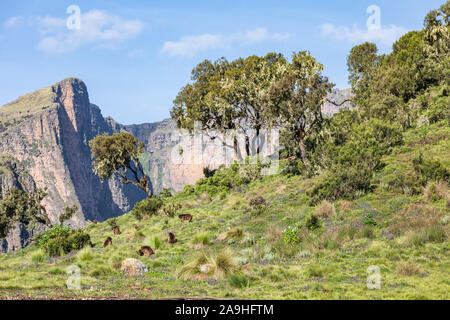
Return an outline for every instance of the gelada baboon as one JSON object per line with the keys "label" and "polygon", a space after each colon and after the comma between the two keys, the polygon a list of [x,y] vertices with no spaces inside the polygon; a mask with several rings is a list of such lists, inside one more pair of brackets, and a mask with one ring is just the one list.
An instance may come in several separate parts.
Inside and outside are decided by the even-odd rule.
{"label": "gelada baboon", "polygon": [[168,236],[168,242],[172,244],[177,242],[177,240],[174,234],[175,233],[169,232],[168,234],[169,238]]}
{"label": "gelada baboon", "polygon": [[142,246],[141,249],[138,250],[138,255],[141,256],[149,257],[154,254],[154,251],[150,248],[152,247],[146,246]]}
{"label": "gelada baboon", "polygon": [[107,246],[112,244],[112,239],[111,237],[107,237],[107,239],[105,241],[103,246],[104,248],[107,247]]}
{"label": "gelada baboon", "polygon": [[135,225],[135,229],[138,231],[141,229],[138,225]]}
{"label": "gelada baboon", "polygon": [[120,235],[121,233],[119,227],[115,226],[117,227],[113,227],[112,229],[115,235]]}
{"label": "gelada baboon", "polygon": [[179,215],[179,217],[181,221],[185,221],[192,222],[193,216],[190,214],[183,214]]}

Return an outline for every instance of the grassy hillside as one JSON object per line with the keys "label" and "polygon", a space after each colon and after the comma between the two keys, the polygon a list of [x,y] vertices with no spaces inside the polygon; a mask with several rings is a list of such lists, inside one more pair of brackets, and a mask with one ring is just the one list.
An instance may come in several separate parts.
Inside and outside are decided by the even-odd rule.
{"label": "grassy hillside", "polygon": [[[92,224],[85,229],[90,235],[95,247],[76,251],[63,257],[49,258],[36,246],[0,256],[0,296],[12,298],[34,297],[51,298],[111,297],[132,298],[210,297],[261,299],[450,299],[449,218],[449,189],[441,190],[442,197],[429,197],[428,193],[414,195],[406,188],[400,188],[395,183],[397,175],[412,175],[412,159],[422,152],[425,157],[438,157],[449,167],[450,155],[450,130],[446,121],[406,131],[404,144],[383,158],[386,166],[374,176],[375,190],[352,201],[324,202],[316,207],[309,206],[307,191],[316,180],[297,176],[275,175],[250,183],[246,188],[211,198],[205,195],[198,196],[181,193],[170,198],[170,202],[181,204],[182,208],[177,214],[189,213],[194,216],[192,223],[182,222],[177,218],[157,215],[140,221],[130,212],[116,220],[123,234],[114,236],[108,223]],[[214,257],[225,248],[234,259],[233,274],[220,277],[179,277],[179,271],[199,256]],[[144,277],[127,277],[120,272],[121,262],[127,258],[137,258],[150,268]],[[70,264],[81,267],[82,291],[71,291],[66,288],[67,275],[65,271]],[[366,284],[369,266],[377,266],[381,273],[381,289],[369,290]],[[320,228],[312,231],[302,227],[311,212],[320,217]],[[289,233],[282,231],[299,223],[300,237],[298,243],[289,243]],[[248,200],[261,195],[267,202],[266,209],[252,210]],[[139,257],[137,251],[143,245],[150,245],[157,252],[151,258]],[[178,240],[174,245],[166,242],[168,230],[174,232]],[[103,249],[102,244],[108,235],[112,237],[113,245]],[[136,232],[135,225],[140,225],[141,230]]]}
{"label": "grassy hillside", "polygon": [[0,132],[11,128],[30,118],[48,108],[55,107],[55,99],[56,95],[53,91],[51,86],[23,96],[12,102],[0,107]]}

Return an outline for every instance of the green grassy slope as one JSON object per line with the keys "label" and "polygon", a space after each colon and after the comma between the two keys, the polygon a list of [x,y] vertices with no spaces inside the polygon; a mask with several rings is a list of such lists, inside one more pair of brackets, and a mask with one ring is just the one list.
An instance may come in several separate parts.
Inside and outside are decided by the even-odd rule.
{"label": "green grassy slope", "polygon": [[16,100],[0,107],[0,132],[14,127],[41,112],[49,108],[56,107],[55,99],[56,95],[53,91],[51,86],[50,86],[34,92],[20,97]]}
{"label": "green grassy slope", "polygon": [[[305,220],[308,214],[318,209],[308,206],[306,191],[315,181],[297,176],[289,177],[280,175],[268,176],[250,184],[245,191],[229,193],[223,200],[219,197],[212,199],[178,194],[171,200],[184,206],[177,214],[189,213],[194,216],[193,223],[183,223],[177,218],[154,216],[140,222],[130,213],[116,219],[123,234],[114,236],[108,223],[93,224],[86,228],[96,248],[82,250],[61,258],[50,259],[35,247],[0,256],[0,297],[89,298],[111,297],[134,298],[205,297],[263,299],[450,299],[449,224],[444,221],[450,213],[446,200],[427,201],[423,195],[412,195],[390,183],[397,173],[408,174],[413,171],[411,160],[421,152],[427,157],[439,157],[448,167],[450,156],[450,129],[445,122],[410,130],[406,133],[405,144],[383,159],[388,165],[374,178],[377,186],[374,192],[353,201],[341,201],[334,203],[337,214],[322,220],[322,229],[301,234],[301,242],[295,245],[285,245],[281,238],[281,230]],[[240,266],[241,281],[224,277],[219,279],[187,280],[177,277],[177,272],[201,252],[212,255],[224,248],[229,248]],[[124,276],[120,271],[120,263],[126,258],[136,258],[148,265],[150,270],[145,277],[136,278]],[[71,265],[78,265],[81,269],[82,291],[71,291],[66,288],[67,275],[64,270]],[[366,285],[368,267],[375,265],[381,270],[381,289],[371,290]],[[268,208],[260,215],[252,214],[247,201],[258,194],[268,201]],[[244,234],[236,240],[219,241],[220,235],[231,228],[241,228]],[[152,258],[138,257],[137,250],[143,245],[150,245],[157,252]],[[175,231],[178,242],[172,245],[165,241],[167,231]],[[376,226],[364,225],[364,217],[369,213],[375,218]],[[113,245],[103,250],[102,245],[107,236],[113,237]],[[197,237],[203,239],[204,245],[195,245],[192,240]],[[155,246],[155,236],[162,241],[160,247]],[[135,230],[135,225],[142,227],[139,232]]]}

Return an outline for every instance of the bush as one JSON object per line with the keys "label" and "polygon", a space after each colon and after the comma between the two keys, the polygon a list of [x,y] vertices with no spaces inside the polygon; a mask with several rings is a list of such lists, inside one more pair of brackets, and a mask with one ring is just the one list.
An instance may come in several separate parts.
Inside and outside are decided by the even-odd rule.
{"label": "bush", "polygon": [[252,211],[255,215],[259,215],[263,213],[266,209],[267,205],[266,200],[261,196],[257,196],[249,200],[249,205],[252,209]]}
{"label": "bush", "polygon": [[428,181],[439,181],[441,180],[450,183],[450,173],[448,169],[438,160],[431,160],[422,158],[424,157],[420,153],[419,157],[413,159],[413,166],[416,173],[419,174],[419,179],[422,185],[426,185]]}
{"label": "bush", "polygon": [[153,198],[148,198],[141,201],[141,202],[137,203],[133,209],[133,213],[135,217],[139,220],[140,220],[144,217],[153,216],[151,215],[156,215],[158,211],[163,205],[163,201],[158,197],[151,197]]}
{"label": "bush", "polygon": [[117,227],[117,218],[112,218],[107,221],[107,222],[110,227],[113,228]]}
{"label": "bush", "polygon": [[282,235],[283,242],[286,244],[295,244],[299,242],[299,229],[298,225],[294,225],[296,226],[289,226],[285,229],[283,230]]}
{"label": "bush", "polygon": [[167,198],[172,197],[172,193],[171,189],[167,188],[163,188],[159,193],[159,197],[162,198]]}
{"label": "bush", "polygon": [[374,217],[371,213],[365,213],[361,222],[366,225],[371,226],[376,226],[377,224],[377,223]]}
{"label": "bush", "polygon": [[163,215],[170,217],[174,217],[177,213],[183,207],[179,204],[169,203],[165,203],[161,210],[161,211]]}
{"label": "bush", "polygon": [[306,218],[305,223],[305,225],[307,229],[311,230],[315,230],[320,228],[321,226],[320,220],[316,215],[312,214],[311,214]]}
{"label": "bush", "polygon": [[373,174],[372,171],[366,168],[358,167],[338,167],[327,173],[324,178],[315,185],[312,189],[308,191],[308,195],[312,197],[311,204],[315,204],[324,199],[334,201],[342,198],[345,199],[356,199],[356,193],[361,190],[365,192],[370,192],[373,188],[370,183]]}
{"label": "bush", "polygon": [[88,245],[92,245],[89,234],[88,234],[81,230],[73,231],[70,228],[70,226],[57,225],[43,233],[36,238],[37,243],[40,248],[44,250],[47,255],[52,256],[61,256],[65,254],[69,253],[74,250],[78,250]]}

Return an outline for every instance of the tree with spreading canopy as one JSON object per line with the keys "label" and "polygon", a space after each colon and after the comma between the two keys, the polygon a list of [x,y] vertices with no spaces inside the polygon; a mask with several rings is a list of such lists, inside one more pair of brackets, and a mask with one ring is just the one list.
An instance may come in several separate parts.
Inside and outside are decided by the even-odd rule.
{"label": "tree with spreading canopy", "polygon": [[102,182],[116,175],[126,184],[131,184],[146,192],[149,198],[153,196],[149,178],[147,177],[141,164],[139,158],[144,152],[144,144],[131,134],[123,131],[112,135],[105,134],[100,135],[89,142],[92,154],[93,164],[93,171],[100,178]]}
{"label": "tree with spreading canopy", "polygon": [[334,84],[328,82],[328,78],[322,75],[323,67],[309,52],[304,51],[293,54],[291,63],[287,67],[282,73],[278,80],[272,82],[269,87],[264,93],[264,99],[266,106],[264,115],[270,127],[276,127],[287,131],[287,139],[295,142],[298,148],[303,163],[308,164],[309,161],[305,145],[305,138],[314,132],[320,131],[325,120],[322,116],[322,107]]}
{"label": "tree with spreading canopy", "polygon": [[42,201],[47,195],[46,191],[39,189],[32,193],[25,192],[13,186],[0,201],[0,238],[5,238],[16,223],[27,225],[34,223],[41,223],[47,226],[51,226],[51,223],[48,217],[45,209],[41,204]]}
{"label": "tree with spreading canopy", "polygon": [[[267,89],[281,71],[286,65],[286,61],[281,54],[270,53],[263,57],[251,56],[245,59],[239,58],[229,63],[224,57],[214,62],[206,60],[196,66],[192,72],[193,83],[185,86],[178,94],[171,112],[171,116],[176,122],[178,127],[194,131],[194,121],[200,121],[205,134],[212,129],[222,133],[230,129],[237,129],[247,135],[250,130],[255,130],[258,138],[261,129],[266,125],[267,120],[264,116],[264,104],[262,92]],[[246,145],[247,153],[250,153]]]}

